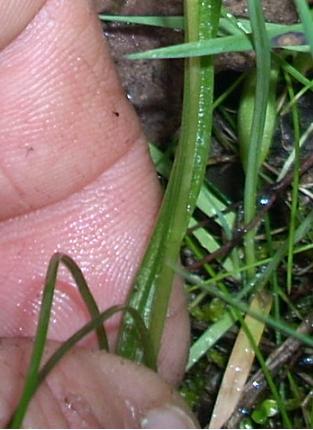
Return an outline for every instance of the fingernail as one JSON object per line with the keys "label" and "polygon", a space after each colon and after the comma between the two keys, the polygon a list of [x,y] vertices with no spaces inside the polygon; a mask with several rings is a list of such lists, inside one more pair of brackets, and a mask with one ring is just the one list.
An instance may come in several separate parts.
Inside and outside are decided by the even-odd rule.
{"label": "fingernail", "polygon": [[146,416],[142,419],[141,424],[141,428],[152,429],[174,429],[195,428],[199,428],[195,420],[185,411],[175,406],[171,406],[167,405],[169,406],[164,406],[157,409],[153,409],[147,412]]}

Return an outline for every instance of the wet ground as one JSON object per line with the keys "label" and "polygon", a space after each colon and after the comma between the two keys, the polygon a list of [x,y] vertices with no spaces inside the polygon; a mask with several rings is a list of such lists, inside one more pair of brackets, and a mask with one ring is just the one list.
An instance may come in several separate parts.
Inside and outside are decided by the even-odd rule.
{"label": "wet ground", "polygon": [[[139,26],[130,26],[114,24],[104,24],[104,31],[112,48],[113,56],[119,70],[123,85],[130,99],[136,108],[143,122],[146,134],[151,141],[165,144],[179,129],[181,110],[183,72],[182,61],[149,61],[131,62],[124,59],[127,53],[146,50],[183,42],[182,32]],[[177,15],[182,13],[182,0],[133,0],[114,2],[100,0],[106,12],[134,15],[151,14]],[[223,192],[235,202],[242,200],[242,194],[244,177],[240,162],[236,159],[229,162],[212,164],[207,172],[210,180]],[[289,113],[280,117],[271,151],[270,163],[273,168],[280,168],[293,147],[294,137],[291,114]],[[211,364],[202,369],[200,364],[198,371],[200,380],[209,381],[197,406],[197,415],[202,425],[206,425],[222,374],[221,369]],[[233,54],[217,58],[217,93],[222,92],[232,79],[236,78],[242,70],[245,70],[253,65],[252,55],[240,54]],[[298,21],[293,0],[264,0],[262,2],[267,20],[273,22],[290,23]],[[312,93],[308,93],[299,102],[302,130],[306,130],[312,122],[313,99]],[[289,213],[286,209],[283,195],[282,200],[277,199],[274,221],[280,227],[288,222]],[[246,2],[241,0],[224,0],[224,4],[237,16],[247,16]],[[221,146],[213,143],[211,160],[226,157]],[[312,155],[313,141],[312,138],[304,148],[304,157]],[[304,175],[302,182],[309,185],[313,183],[313,172],[309,171]],[[223,131],[223,120],[217,113],[214,124]],[[301,196],[301,205],[311,204],[311,197]],[[234,110],[240,96],[240,90],[235,95]],[[226,338],[227,348],[234,340]],[[197,381],[197,376],[191,375],[190,381]],[[199,327],[193,326],[196,333]]]}
{"label": "wet ground", "polygon": [[[125,54],[132,52],[145,50],[182,42],[184,36],[181,32],[162,29],[154,29],[150,27],[112,24],[104,24],[104,31],[112,48],[113,55],[119,71],[123,85],[130,99],[136,108],[144,125],[146,134],[151,141],[162,143],[175,133],[179,127],[181,107],[182,89],[182,61],[144,61],[130,62],[125,59]],[[182,14],[182,0],[98,0],[98,10],[108,13],[116,13],[126,15],[177,15]],[[296,21],[297,17],[292,0],[262,0],[267,21],[290,23]],[[223,56],[217,59],[217,70],[244,70],[252,63],[251,56],[243,54]],[[241,0],[225,0],[224,4],[237,16],[247,16],[247,3]]]}

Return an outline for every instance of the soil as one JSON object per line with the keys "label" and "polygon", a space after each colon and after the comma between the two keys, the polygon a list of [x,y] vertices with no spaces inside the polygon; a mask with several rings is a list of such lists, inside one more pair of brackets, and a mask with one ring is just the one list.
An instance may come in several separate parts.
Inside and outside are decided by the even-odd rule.
{"label": "soil", "polygon": [[[104,24],[104,32],[111,46],[114,59],[127,95],[134,105],[140,117],[149,140],[158,143],[166,142],[177,130],[179,126],[181,108],[183,73],[182,61],[129,61],[124,58],[127,53],[146,50],[183,42],[183,32],[134,25]],[[124,15],[182,15],[182,0],[97,0],[98,10],[107,13],[116,13]],[[292,0],[264,0],[262,4],[267,21],[289,23],[297,21],[297,16]],[[241,71],[253,65],[253,56],[246,54],[232,54],[218,57],[216,62],[217,70],[234,70]],[[246,1],[240,0],[224,0],[224,5],[230,9],[236,16],[247,16],[247,8]]]}

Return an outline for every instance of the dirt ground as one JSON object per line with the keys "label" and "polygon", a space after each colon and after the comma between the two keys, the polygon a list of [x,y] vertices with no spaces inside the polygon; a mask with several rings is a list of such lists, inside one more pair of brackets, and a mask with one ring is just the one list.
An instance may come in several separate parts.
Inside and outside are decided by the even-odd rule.
{"label": "dirt ground", "polygon": [[[146,50],[183,42],[183,32],[140,26],[132,26],[113,24],[104,24],[104,32],[111,46],[114,60],[118,68],[123,85],[128,96],[134,105],[143,123],[146,134],[151,141],[162,143],[172,136],[179,127],[183,76],[182,71],[182,61],[142,61],[130,62],[124,58],[127,53]],[[98,10],[107,13],[116,13],[124,15],[177,15],[182,14],[182,0],[97,0]],[[263,0],[264,13],[268,21],[289,23],[297,21],[297,16],[292,0]],[[252,64],[251,56],[246,54],[232,54],[216,58],[217,70],[243,70]],[[224,4],[235,16],[247,16],[246,0],[224,0]]]}

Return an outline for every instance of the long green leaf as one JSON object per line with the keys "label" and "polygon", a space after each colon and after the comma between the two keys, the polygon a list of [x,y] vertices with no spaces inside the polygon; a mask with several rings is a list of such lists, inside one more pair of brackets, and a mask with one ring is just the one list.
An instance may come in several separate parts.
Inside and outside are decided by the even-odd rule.
{"label": "long green leaf", "polygon": [[[183,111],[182,118],[181,134],[170,179],[162,205],[156,228],[136,280],[128,302],[131,307],[137,309],[142,316],[150,332],[155,352],[158,352],[167,311],[171,288],[175,273],[173,267],[179,257],[181,242],[186,231],[199,194],[204,175],[209,150],[212,119],[213,87],[214,70],[211,57],[190,59],[186,61]],[[217,31],[221,1],[211,0],[186,2],[185,7],[187,17],[186,40],[200,40],[214,37]],[[142,361],[142,353],[130,327],[127,318],[124,319],[119,339],[118,352],[122,355],[134,360]]]}
{"label": "long green leaf", "polygon": [[72,348],[86,336],[93,331],[103,327],[103,323],[114,315],[119,312],[126,312],[130,315],[134,322],[134,326],[141,342],[143,346],[144,362],[147,366],[153,369],[156,369],[156,358],[153,353],[153,349],[150,341],[148,332],[140,316],[136,310],[125,306],[114,306],[99,314],[89,322],[85,324],[82,328],[73,335],[58,348],[39,371],[39,367],[37,370],[32,376],[31,387],[27,388],[25,384],[24,392],[28,397],[22,397],[9,423],[6,427],[9,428],[20,428],[27,410],[27,407],[31,399],[35,394],[41,384],[47,376],[65,355]]}
{"label": "long green leaf", "polygon": [[136,24],[150,26],[162,27],[176,29],[184,29],[184,17],[180,16],[128,16],[108,15],[100,14],[98,16],[100,20],[107,22],[114,22],[132,24]]}
{"label": "long green leaf", "polygon": [[41,369],[38,375],[38,385],[41,383],[56,365],[65,355],[72,348],[86,336],[93,331],[96,330],[103,325],[103,323],[117,313],[122,312],[129,314],[133,321],[136,332],[143,348],[144,359],[143,361],[146,366],[156,371],[156,357],[154,354],[148,332],[141,317],[137,311],[127,306],[112,306],[112,307],[101,313],[85,325],[60,346],[53,354]]}
{"label": "long green leaf", "polygon": [[[150,50],[140,53],[134,53],[127,56],[130,59],[138,60],[145,59],[186,58],[211,55],[232,52],[241,52],[253,50],[253,44],[251,38],[247,35],[242,34],[237,35],[208,39],[196,42],[191,42],[158,49]],[[267,36],[272,47],[284,47],[290,49],[290,46],[278,44],[279,37],[287,33],[294,32],[300,33],[303,29],[302,24],[293,24],[283,31],[281,28],[270,28],[267,32]],[[299,46],[294,46],[293,49],[299,49]]]}
{"label": "long green leaf", "polygon": [[[256,203],[258,176],[262,151],[266,117],[269,95],[271,64],[270,45],[265,29],[265,25],[262,8],[260,2],[254,2],[254,0],[248,0],[249,15],[253,29],[253,39],[256,56],[256,79],[254,108],[250,136],[250,140],[246,170],[246,175],[244,193],[244,220],[247,225],[254,217],[256,212]],[[245,249],[247,265],[253,265],[255,260],[255,229],[248,231],[245,237]],[[254,275],[254,270],[250,270],[248,274],[250,278]]]}
{"label": "long green leaf", "polygon": [[[129,24],[136,24],[141,25],[161,27],[184,30],[185,25],[183,16],[140,16],[130,15],[132,16],[110,15],[100,14],[99,19],[105,22],[115,22]],[[251,33],[251,25],[249,19],[239,19],[234,17],[230,18],[228,17],[229,13],[225,12],[225,17],[221,17],[219,23],[219,29],[230,34],[234,34]],[[273,30],[280,34],[287,34],[293,31],[295,31],[293,25],[288,24],[266,23],[266,31]],[[304,32],[303,24],[300,24],[299,31]]]}
{"label": "long green leaf", "polygon": [[308,0],[295,0],[295,3],[297,7],[301,20],[303,24],[304,31],[310,47],[311,54],[313,55],[313,21],[307,1]]}
{"label": "long green leaf", "polygon": [[[24,388],[19,404],[11,424],[12,428],[19,428],[22,423],[24,417],[31,399],[36,389],[36,385],[38,376],[38,372],[42,358],[46,342],[51,312],[59,265],[63,263],[71,273],[76,283],[89,311],[91,318],[97,317],[100,313],[96,303],[90,292],[86,281],[80,269],[74,261],[69,256],[59,253],[55,253],[52,257],[49,263],[45,283],[37,328],[30,363],[26,376]],[[108,343],[105,331],[103,326],[99,326],[97,329],[98,342],[101,349],[108,349]]]}
{"label": "long green leaf", "polygon": [[[252,310],[248,305],[237,297],[233,298],[230,294],[226,294],[213,287],[206,286],[205,283],[198,283],[195,285],[201,286],[210,296],[218,298],[228,304],[232,308],[249,315],[255,319],[272,327],[280,331],[286,335],[291,336],[299,340],[308,346],[313,347],[313,338],[310,336],[297,331],[283,320],[278,320],[263,314],[261,312]],[[218,324],[228,330],[230,328],[227,317],[223,316],[219,321],[214,324],[215,328],[216,328]],[[191,357],[189,362],[191,366],[197,362],[196,357]],[[221,332],[214,340],[218,340],[226,332]],[[192,278],[185,272],[185,277],[192,283]],[[209,341],[210,347],[215,343]],[[206,348],[201,355],[205,354]]]}

